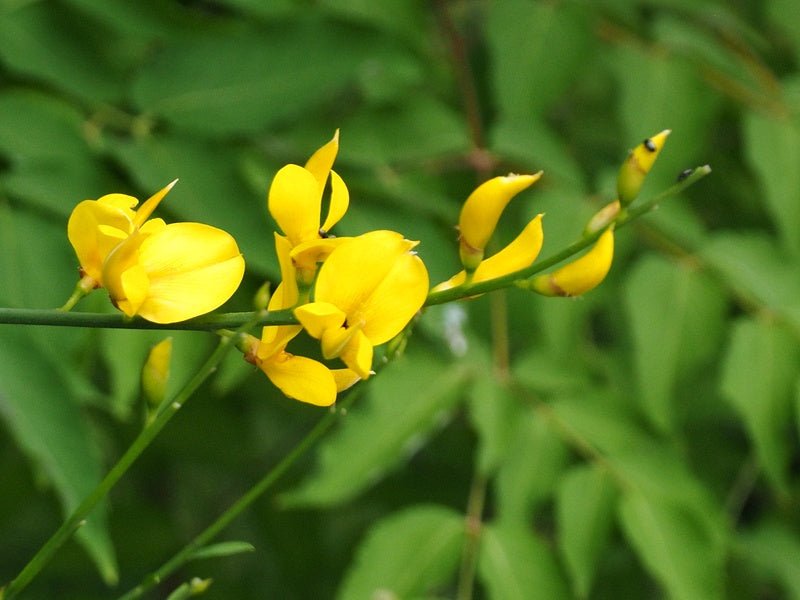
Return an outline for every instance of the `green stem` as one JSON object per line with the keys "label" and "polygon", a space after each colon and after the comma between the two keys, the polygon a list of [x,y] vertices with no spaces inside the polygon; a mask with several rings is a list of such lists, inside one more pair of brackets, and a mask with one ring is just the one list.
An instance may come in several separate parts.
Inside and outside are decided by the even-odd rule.
{"label": "green stem", "polygon": [[61,309],[55,310],[49,309],[5,308],[0,307],[0,324],[33,325],[125,329],[193,330],[202,331],[213,331],[226,328],[237,328],[248,322],[254,325],[284,325],[297,323],[290,310],[273,311],[260,315],[255,312],[238,312],[207,315],[177,323],[163,324],[153,323],[140,318],[129,318],[121,313],[99,313],[65,312]]}
{"label": "green stem", "polygon": [[[580,239],[553,255],[526,268],[486,281],[469,284],[463,284],[446,290],[430,293],[426,301],[426,306],[445,303],[507,287],[519,280],[526,279],[567,259],[594,243],[605,230],[601,229],[593,234]],[[627,210],[624,214],[621,214],[615,222],[617,230],[622,227],[656,208],[665,199],[679,193],[711,172],[710,166],[706,165],[694,169],[689,176],[651,199]]]}
{"label": "green stem", "polygon": [[[290,309],[272,312],[260,317],[255,312],[239,312],[207,315],[178,323],[164,324],[153,323],[140,318],[131,319],[120,313],[72,313],[59,310],[10,308],[0,308],[0,324],[13,324],[105,328],[137,329],[186,330],[211,331],[226,328],[236,328],[251,320],[254,325],[284,325],[297,323]],[[526,268],[491,280],[474,283],[467,283],[442,291],[429,293],[425,306],[441,304],[508,287],[518,280],[526,279],[567,259],[591,245],[601,234],[603,230],[582,238],[559,252]],[[651,211],[667,198],[679,193],[711,172],[711,168],[706,165],[697,168],[685,179],[649,200],[629,209],[615,221],[617,229]]]}
{"label": "green stem", "polygon": [[210,542],[229,524],[257,500],[300,458],[335,424],[338,415],[346,412],[363,388],[363,384],[353,389],[336,405],[334,410],[325,415],[305,437],[274,467],[210,525],[155,571],[146,576],[137,586],[121,596],[118,600],[131,600],[139,598],[152,589],[168,576],[192,559],[194,554]]}
{"label": "green stem", "polygon": [[10,600],[26,587],[30,582],[52,558],[56,552],[84,522],[94,508],[109,492],[156,436],[199,387],[216,369],[218,365],[232,346],[232,338],[222,337],[216,349],[192,378],[150,424],[143,429],[127,450],[105,477],[81,503],[27,564],[7,588],[2,600]]}

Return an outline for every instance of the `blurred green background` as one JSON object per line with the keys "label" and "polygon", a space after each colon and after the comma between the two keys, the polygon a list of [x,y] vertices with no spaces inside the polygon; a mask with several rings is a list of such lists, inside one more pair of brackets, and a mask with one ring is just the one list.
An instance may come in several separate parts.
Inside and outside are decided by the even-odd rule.
{"label": "blurred green background", "polygon": [[[536,213],[546,212],[544,257],[576,239],[589,215],[614,197],[616,171],[629,148],[666,127],[674,130],[642,193],[646,197],[668,187],[684,168],[711,163],[713,174],[618,235],[614,266],[604,285],[581,300],[544,299],[521,291],[425,311],[403,357],[374,379],[336,430],[220,538],[253,543],[252,553],[192,562],[160,587],[159,598],[193,576],[214,578],[208,598],[455,598],[465,540],[464,517],[470,495],[484,501],[474,598],[800,598],[800,78],[800,0],[591,0],[575,1],[249,0],[186,1],[0,0],[0,306],[52,308],[63,304],[75,285],[77,264],[66,238],[66,219],[76,202],[116,191],[145,198],[176,177],[181,180],[158,210],[166,219],[205,221],[235,235],[249,265],[244,286],[225,309],[247,311],[257,286],[278,276],[265,200],[271,177],[284,163],[301,162],[341,128],[341,150],[335,167],[351,189],[351,209],[335,231],[341,235],[388,227],[416,240],[435,284],[459,269],[453,224],[487,157],[495,173],[546,171],[542,181],[513,201],[495,237],[500,248]],[[109,503],[39,576],[23,598],[113,598],[170,557],[282,458],[325,413],[281,397],[262,375],[231,354],[220,371],[162,433],[110,495]],[[148,348],[165,333],[0,326],[0,583],[11,579],[134,438],[143,423],[138,375]],[[172,389],[185,382],[216,343],[209,333],[175,333]],[[493,318],[506,311],[510,363],[506,373]],[[113,311],[102,291],[85,298],[77,310]],[[116,589],[102,582],[120,573]]]}

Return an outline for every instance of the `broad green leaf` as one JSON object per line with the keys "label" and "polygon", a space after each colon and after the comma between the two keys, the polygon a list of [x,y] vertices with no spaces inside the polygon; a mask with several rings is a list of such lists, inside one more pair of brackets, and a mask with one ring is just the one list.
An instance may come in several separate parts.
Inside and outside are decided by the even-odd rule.
{"label": "broad green leaf", "polygon": [[462,397],[462,389],[468,378],[469,366],[465,364],[448,365],[425,351],[410,351],[385,368],[369,385],[368,395],[351,411],[340,429],[322,445],[318,467],[299,488],[286,494],[283,499],[290,505],[330,506],[351,499],[397,465],[404,457],[418,449]]}
{"label": "broad green leaf", "polygon": [[190,560],[196,560],[228,556],[255,551],[255,547],[251,544],[247,542],[237,541],[228,541],[214,544],[200,548],[191,554]]}
{"label": "broad green leaf", "polygon": [[590,21],[586,10],[574,4],[529,3],[524,0],[507,0],[489,4],[486,36],[492,67],[489,71],[492,77],[494,100],[505,122],[523,123],[541,117],[544,110],[550,107],[580,75],[581,69],[586,68],[591,51]]}
{"label": "broad green leaf", "polygon": [[126,80],[124,69],[127,65],[116,64],[111,54],[105,51],[113,33],[101,25],[75,13],[58,4],[28,3],[21,7],[3,14],[0,20],[0,58],[9,69],[27,79],[37,80],[94,103],[120,98]]}
{"label": "broad green leaf", "polygon": [[773,240],[763,234],[751,233],[722,233],[715,236],[701,249],[700,253],[703,260],[723,277],[726,283],[744,297],[762,305],[766,308],[779,314],[789,321],[794,331],[800,332],[800,264],[793,260],[777,247]]}
{"label": "broad green leaf", "polygon": [[721,380],[721,391],[738,412],[759,456],[761,466],[772,484],[780,492],[788,492],[788,470],[791,452],[790,424],[794,398],[795,385],[800,367],[800,346],[795,338],[783,328],[767,322],[741,319],[734,325],[730,343],[727,349]]}
{"label": "broad green leaf", "polygon": [[568,452],[557,431],[548,420],[543,411],[529,409],[520,418],[520,422],[508,447],[506,460],[501,464],[497,476],[497,495],[498,511],[501,521],[517,524],[528,522],[531,510],[541,502],[551,497],[554,492],[556,483],[567,462]]}
{"label": "broad green leaf", "polygon": [[343,137],[347,145],[345,152],[348,161],[356,164],[384,169],[389,164],[424,163],[436,158],[465,154],[470,148],[468,133],[461,115],[452,107],[434,98],[424,95],[408,97],[401,104],[359,111],[342,124]]}
{"label": "broad green leaf", "polygon": [[[59,376],[59,370],[45,359],[47,355],[24,327],[4,326],[0,334],[0,414],[20,447],[37,467],[44,472],[59,498],[65,515],[69,514],[100,481],[100,463],[90,430],[73,397],[69,396],[67,382]],[[110,584],[116,583],[118,577],[115,554],[106,526],[106,505],[103,501],[88,517],[85,525],[78,530],[77,537],[94,561],[103,579]]]}
{"label": "broad green leaf", "polygon": [[619,519],[624,533],[646,569],[657,579],[674,600],[710,600],[723,597],[723,554],[715,539],[709,536],[707,529],[692,511],[681,505],[660,499],[655,499],[635,490],[629,490],[622,496],[619,507]]}
{"label": "broad green leaf", "polygon": [[[589,374],[581,369],[582,365],[578,364],[574,361],[554,358],[552,348],[541,349],[533,347],[512,362],[512,372],[516,382],[537,394],[562,396],[582,390],[590,386]],[[563,307],[566,303],[551,303],[551,305],[561,304]],[[552,312],[547,315],[556,315]]]}
{"label": "broad green leaf", "polygon": [[688,371],[708,360],[717,349],[723,330],[725,299],[720,288],[696,270],[649,255],[641,260],[629,274],[625,286],[625,302],[634,342],[633,351],[641,404],[645,414],[653,425],[663,432],[673,431],[676,422],[676,409],[673,392],[676,381]]}
{"label": "broad green leaf", "polygon": [[800,122],[797,118],[786,115],[776,115],[751,112],[744,119],[745,148],[748,160],[758,175],[764,193],[754,200],[764,203],[781,235],[783,246],[795,256],[800,255],[800,173],[795,167],[800,161]]}
{"label": "broad green leaf", "polygon": [[597,465],[576,467],[565,474],[559,484],[556,497],[556,514],[558,530],[559,549],[571,578],[572,586],[576,596],[582,598],[588,598],[602,554],[609,540],[617,495],[616,488],[608,472]]}
{"label": "broad green leaf", "polygon": [[529,529],[516,525],[502,526],[486,525],[481,533],[478,567],[479,576],[488,593],[488,597],[500,600],[529,600],[532,596],[554,600],[570,597],[566,583],[551,550]]}
{"label": "broad green leaf", "polygon": [[796,529],[778,522],[759,523],[756,527],[742,532],[737,536],[735,547],[736,552],[746,560],[748,565],[752,565],[765,575],[767,579],[779,582],[786,598],[800,600],[800,570],[797,559],[800,554],[800,537]]}
{"label": "broad green leaf", "polygon": [[306,12],[303,17],[269,24],[245,25],[243,21],[228,26],[175,36],[166,42],[152,61],[140,70],[133,87],[133,99],[142,111],[156,115],[183,129],[206,135],[257,133],[269,126],[301,119],[305,113],[327,106],[335,108],[338,102],[338,93],[355,79],[360,69],[383,60],[394,44],[392,40],[342,22],[325,21]]}
{"label": "broad green leaf", "polygon": [[375,524],[361,543],[336,597],[341,600],[359,600],[378,597],[407,598],[430,593],[453,578],[461,556],[465,533],[464,516],[448,508],[418,505],[386,517]]}
{"label": "broad green leaf", "polygon": [[177,177],[180,181],[159,206],[159,214],[174,213],[184,220],[203,222],[225,230],[235,237],[249,268],[263,274],[277,272],[272,233],[266,217],[266,197],[270,181],[263,181],[263,194],[256,195],[245,185],[239,171],[239,156],[235,147],[194,139],[190,137],[173,135],[161,138],[149,137],[141,140],[114,144],[111,150],[144,191],[141,201]]}
{"label": "broad green leaf", "polygon": [[490,475],[502,464],[512,446],[520,419],[524,419],[526,410],[523,405],[511,392],[492,372],[490,356],[486,355],[482,360],[476,360],[476,378],[469,391],[469,419],[478,435],[478,452],[477,459],[479,471],[485,475]]}

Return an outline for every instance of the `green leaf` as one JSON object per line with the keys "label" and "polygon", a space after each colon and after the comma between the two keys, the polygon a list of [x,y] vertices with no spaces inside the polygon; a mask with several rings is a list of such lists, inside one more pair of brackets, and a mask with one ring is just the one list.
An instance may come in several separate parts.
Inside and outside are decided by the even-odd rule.
{"label": "green leaf", "polygon": [[325,21],[308,12],[301,18],[278,21],[273,24],[245,25],[245,20],[225,27],[200,29],[190,34],[173,36],[156,55],[153,61],[140,70],[133,88],[134,100],[141,110],[162,117],[177,127],[206,135],[248,134],[260,131],[269,126],[301,119],[305,113],[326,106],[336,107],[339,92],[355,79],[359,69],[382,59],[392,48],[393,42],[367,30],[355,28],[343,22]]}
{"label": "green leaf", "polygon": [[79,15],[60,5],[46,5],[39,3],[30,3],[8,12],[0,17],[0,57],[10,70],[21,74],[26,78],[53,84],[60,89],[92,102],[120,98],[125,80],[123,65],[115,64],[107,50],[112,32],[99,24]]}
{"label": "green leaf", "polygon": [[233,147],[182,136],[173,135],[157,138],[151,137],[131,142],[118,142],[109,148],[121,160],[125,168],[146,192],[145,198],[176,178],[180,181],[160,205],[158,214],[171,212],[188,221],[203,222],[225,230],[235,237],[249,268],[262,274],[277,273],[272,234],[266,215],[266,195],[270,181],[263,181],[263,195],[257,195],[244,184],[241,174],[238,151]]}
{"label": "green leaf", "polygon": [[786,115],[777,115],[758,112],[749,112],[744,119],[745,148],[747,159],[759,177],[764,194],[759,196],[764,200],[776,227],[780,233],[784,249],[790,251],[795,256],[800,255],[800,173],[796,167],[800,160],[800,121],[796,118]]}
{"label": "green leaf", "polygon": [[247,542],[237,541],[228,541],[214,544],[203,547],[192,553],[189,560],[197,560],[210,558],[230,556],[247,552],[251,552],[255,551],[255,547],[251,544]]}
{"label": "green leaf", "polygon": [[504,120],[512,122],[524,122],[540,115],[558,99],[580,74],[590,58],[590,21],[584,8],[574,4],[531,3],[524,0],[507,0],[489,4],[486,38],[491,58],[492,67],[490,71],[496,103]]}
{"label": "green leaf", "polygon": [[528,529],[517,525],[509,526],[499,526],[487,525],[482,529],[478,566],[479,577],[487,590],[489,598],[508,600],[529,600],[534,590],[536,597],[551,599],[566,598],[570,597],[562,574],[551,551]]}
{"label": "green leaf", "polygon": [[511,447],[521,418],[525,417],[526,411],[523,405],[497,377],[492,368],[492,361],[487,349],[476,340],[469,340],[470,355],[461,360],[470,360],[474,366],[473,374],[474,380],[468,392],[469,419],[478,436],[477,464],[479,472],[487,476],[491,475],[504,461]]}
{"label": "green leaf", "polygon": [[[65,391],[69,389],[66,381],[59,376],[59,370],[46,360],[45,354],[24,327],[4,326],[0,332],[2,339],[0,346],[0,413],[20,447],[46,475],[60,499],[65,515],[69,514],[96,485],[100,480],[100,463],[90,430],[74,399]],[[106,505],[103,501],[88,517],[85,525],[77,531],[77,538],[94,561],[103,579],[110,584],[116,583],[118,576],[114,550],[107,530]]]}
{"label": "green leaf", "polygon": [[559,549],[571,577],[574,593],[579,597],[584,598],[588,597],[601,559],[601,554],[607,545],[611,531],[617,495],[615,486],[607,471],[596,465],[574,467],[562,479],[558,487],[556,499],[556,514],[558,529]]}
{"label": "green leaf", "polygon": [[790,423],[796,382],[800,363],[800,348],[795,338],[784,329],[768,322],[741,319],[734,324],[730,343],[727,349],[721,380],[721,391],[738,412],[750,436],[758,454],[761,465],[771,483],[779,492],[788,493],[788,470],[791,450]]}
{"label": "green leaf", "polygon": [[407,598],[432,592],[451,578],[457,568],[464,541],[464,516],[451,509],[437,506],[414,506],[383,519],[373,526],[359,546],[356,556],[336,597],[341,600],[359,600],[378,597]]}
{"label": "green leaf", "polygon": [[701,365],[716,352],[723,332],[725,298],[719,287],[696,270],[658,258],[654,255],[648,255],[640,261],[628,276],[625,287],[625,303],[634,340],[633,355],[642,406],[651,423],[663,432],[671,432],[675,426],[676,403],[673,394],[676,381],[688,371]]}
{"label": "green leaf", "polygon": [[788,320],[795,332],[800,332],[800,264],[790,258],[767,235],[752,233],[722,233],[713,237],[700,251],[701,257],[724,278],[727,284],[747,299],[777,313],[783,318]]}
{"label": "green leaf", "polygon": [[735,547],[736,553],[744,557],[749,565],[753,565],[769,579],[780,583],[786,598],[800,600],[800,569],[798,569],[797,557],[800,556],[800,535],[784,523],[771,522],[761,523],[752,529],[739,533]]}
{"label": "green leaf", "polygon": [[645,567],[664,587],[672,598],[679,600],[710,600],[723,597],[723,554],[714,537],[708,535],[708,530],[692,511],[683,506],[661,499],[655,499],[634,490],[628,490],[622,497],[619,508],[620,523],[624,533]]}
{"label": "green leaf", "polygon": [[499,516],[502,521],[518,524],[528,522],[531,510],[539,503],[551,497],[558,479],[567,462],[568,451],[557,432],[546,419],[541,411],[530,409],[521,416],[519,425],[508,449],[506,459],[501,465],[497,475],[497,499]]}
{"label": "green leaf", "polygon": [[461,391],[468,378],[469,366],[465,364],[448,365],[425,351],[412,351],[391,363],[369,385],[368,397],[352,410],[341,428],[322,445],[318,469],[298,488],[282,497],[290,505],[331,506],[351,499],[394,467],[406,456],[420,447],[462,397]]}

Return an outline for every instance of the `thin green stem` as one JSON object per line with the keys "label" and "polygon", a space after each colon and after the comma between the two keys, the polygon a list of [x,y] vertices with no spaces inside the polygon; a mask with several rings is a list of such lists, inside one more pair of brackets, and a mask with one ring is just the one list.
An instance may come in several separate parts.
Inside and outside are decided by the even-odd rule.
{"label": "thin green stem", "polygon": [[147,575],[137,586],[121,596],[118,600],[131,600],[140,598],[167,577],[193,558],[194,554],[210,542],[235,519],[271,488],[274,484],[289,468],[321,439],[336,422],[338,415],[346,413],[363,388],[363,385],[352,389],[341,401],[337,402],[335,409],[325,415],[303,439],[278,463],[260,480],[223,513],[210,525],[155,571]]}
{"label": "thin green stem", "polygon": [[[47,541],[7,587],[3,600],[10,600],[26,587],[31,581],[52,558],[56,552],[74,533],[85,521],[95,507],[108,493],[169,421],[208,377],[216,370],[218,365],[233,345],[231,337],[223,336],[215,350],[197,372],[150,424],[145,427],[106,476],[79,505],[59,528]],[[241,330],[253,326],[248,323]]]}
{"label": "thin green stem", "polygon": [[254,325],[284,325],[297,323],[290,310],[273,311],[260,315],[255,312],[238,312],[207,315],[177,323],[163,324],[153,323],[140,318],[129,318],[121,313],[101,313],[67,312],[60,310],[46,309],[0,308],[0,324],[33,325],[99,328],[126,329],[190,330],[211,331],[228,328],[237,328],[248,322]]}
{"label": "thin green stem", "polygon": [[[555,254],[524,269],[512,272],[497,278],[470,284],[464,284],[442,291],[430,293],[426,301],[426,306],[445,303],[471,296],[485,293],[513,285],[516,281],[526,279],[567,259],[588,247],[596,241],[604,231],[600,230],[591,235],[583,237]],[[677,194],[707,175],[711,172],[710,166],[706,165],[694,169],[690,175],[666,190],[650,199],[629,209],[614,222],[618,229],[653,210],[667,198]]]}

